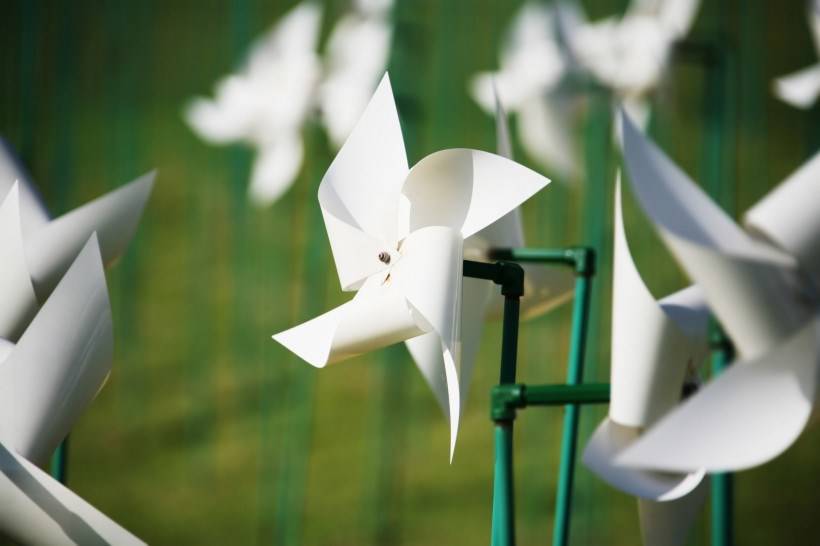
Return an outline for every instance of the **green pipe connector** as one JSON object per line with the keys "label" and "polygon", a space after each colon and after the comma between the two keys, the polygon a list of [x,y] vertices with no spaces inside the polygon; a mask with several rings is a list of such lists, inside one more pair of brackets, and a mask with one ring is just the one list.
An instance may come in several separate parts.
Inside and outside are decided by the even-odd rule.
{"label": "green pipe connector", "polygon": [[497,422],[515,419],[517,410],[532,406],[553,406],[571,404],[601,404],[608,403],[610,399],[610,383],[590,383],[575,385],[554,384],[544,385],[526,385],[522,384],[502,385],[496,385],[491,392],[491,419]]}
{"label": "green pipe connector", "polygon": [[578,246],[556,249],[520,248],[504,248],[492,249],[489,253],[490,259],[503,260],[509,260],[517,262],[523,262],[564,265],[574,268],[576,275],[588,277],[595,274],[595,253],[594,248]]}

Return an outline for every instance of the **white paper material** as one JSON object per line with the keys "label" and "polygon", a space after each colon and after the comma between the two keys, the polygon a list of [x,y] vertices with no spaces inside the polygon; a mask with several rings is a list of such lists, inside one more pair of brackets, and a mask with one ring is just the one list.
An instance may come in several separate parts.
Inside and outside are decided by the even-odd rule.
{"label": "white paper material", "polygon": [[774,244],[796,258],[802,269],[812,277],[816,287],[820,287],[820,198],[820,153],[816,155],[746,212],[744,216],[744,223],[751,232]]}
{"label": "white paper material", "polygon": [[625,159],[633,189],[643,209],[656,226],[665,242],[689,276],[702,288],[711,307],[733,340],[742,355],[749,357],[761,354],[785,339],[806,320],[808,309],[797,304],[797,296],[791,287],[797,284],[796,260],[791,256],[746,234],[693,182],[632,124],[628,117],[622,114]]}
{"label": "white paper material", "polygon": [[113,354],[113,336],[111,314],[104,274],[96,236],[92,235],[54,291],[28,326],[17,344],[0,365],[0,441],[21,455],[37,463],[45,463],[99,390],[109,373]]}
{"label": "white paper material", "polygon": [[41,302],[47,297],[91,235],[96,231],[103,262],[109,265],[122,254],[134,235],[145,205],[152,189],[156,173],[151,172],[54,220],[30,233],[24,233],[27,261],[37,295]]}
{"label": "white paper material", "polygon": [[[775,79],[773,83],[773,91],[776,96],[791,106],[802,109],[808,109],[815,103],[820,92],[820,64],[816,64],[798,71]],[[816,53],[820,56],[820,10],[815,2],[810,2],[807,15]]]}
{"label": "white paper material", "polygon": [[680,403],[685,377],[698,367],[707,353],[707,311],[696,289],[687,289],[659,303],[646,288],[630,254],[623,222],[619,182],[616,187],[612,328],[611,400],[608,418],[601,423],[589,441],[583,455],[584,464],[600,477],[615,487],[639,497],[656,501],[674,500],[690,493],[703,479],[704,473],[701,469],[688,474],[655,473],[615,464],[616,456],[638,439],[643,430]]}
{"label": "white paper material", "polygon": [[245,62],[238,72],[223,79],[216,86],[214,99],[196,98],[185,109],[186,121],[200,137],[214,144],[223,144],[236,141],[246,142],[256,150],[257,156],[253,169],[249,195],[254,204],[268,205],[280,197],[290,186],[297,175],[302,162],[301,131],[314,103],[315,89],[321,75],[321,62],[316,51],[321,23],[321,7],[315,2],[302,2],[287,13],[269,32],[253,45]]}
{"label": "white paper material", "polygon": [[19,544],[80,545],[140,545],[144,543],[34,465],[17,454],[6,443],[0,443],[0,505],[4,506],[0,514],[0,533]]}
{"label": "white paper material", "polygon": [[709,487],[709,482],[708,478],[702,481],[695,490],[680,499],[664,502],[656,502],[644,499],[638,499],[638,505],[642,542],[643,546],[683,546],[687,543],[687,539],[708,495]]}
{"label": "white paper material", "polygon": [[818,353],[818,322],[816,318],[769,353],[748,361],[737,362],[684,402],[680,408],[666,416],[619,456],[618,463],[634,467],[683,472],[702,467],[709,472],[736,471],[760,465],[779,455],[795,441],[805,426],[811,413],[816,390]]}
{"label": "white paper material", "polygon": [[443,150],[425,158],[409,171],[389,79],[385,76],[348,140],[337,155],[320,184],[319,200],[343,290],[359,290],[351,301],[315,319],[272,337],[313,365],[319,367],[397,342],[428,334],[413,355],[425,355],[436,344],[430,333],[437,338],[440,355],[435,362],[427,360],[417,364],[441,403],[445,391],[451,428],[451,458],[457,433],[462,398],[459,387],[462,358],[461,315],[463,240],[508,213],[550,181],[507,159],[491,154],[468,149]]}
{"label": "white paper material", "polygon": [[19,184],[20,215],[24,233],[48,222],[49,217],[48,212],[39,195],[35,189],[29,176],[21,161],[17,157],[9,143],[0,136],[0,198],[4,197],[15,183]]}
{"label": "white paper material", "polygon": [[541,165],[563,178],[574,179],[580,175],[580,159],[571,135],[572,114],[578,109],[579,95],[564,92],[562,85],[569,73],[567,51],[562,46],[554,30],[561,12],[568,9],[564,3],[552,6],[530,1],[524,4],[514,18],[506,34],[500,55],[499,71],[478,73],[471,81],[469,87],[471,96],[486,113],[493,114],[496,110],[496,94],[502,98],[505,105],[518,118],[518,134],[525,151]]}
{"label": "white paper material", "polygon": [[0,278],[0,338],[12,341],[16,341],[37,311],[37,302],[26,263],[22,235],[21,213],[19,204],[19,184],[15,183],[8,192],[0,206]]}

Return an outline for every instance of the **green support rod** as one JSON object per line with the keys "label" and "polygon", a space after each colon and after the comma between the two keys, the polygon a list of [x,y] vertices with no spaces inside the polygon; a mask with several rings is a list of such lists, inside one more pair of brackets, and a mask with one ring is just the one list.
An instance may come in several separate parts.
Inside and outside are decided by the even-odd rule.
{"label": "green support rod", "polygon": [[[733,478],[731,473],[717,473],[711,475],[711,545],[716,546],[733,546],[734,542],[733,523]],[[720,328],[716,327],[712,332],[712,346],[713,350],[712,363],[712,374],[719,374],[728,367],[734,355],[733,347]]]}
{"label": "green support rod", "polygon": [[[566,405],[564,417],[556,501],[555,520],[553,530],[553,546],[567,546],[569,542],[571,508],[580,407],[577,403]],[[583,249],[580,262],[576,267],[575,295],[573,305],[572,332],[568,368],[567,384],[573,386],[582,383],[584,356],[590,299],[590,290],[591,278],[594,273],[594,251],[590,249]]]}
{"label": "green support rod", "polygon": [[[492,264],[464,260],[463,274],[468,277],[489,280],[501,286],[501,292],[505,299],[502,338],[502,348],[499,383],[504,384],[513,384],[516,378],[520,299],[523,294],[524,284],[524,272],[519,264],[503,262]],[[492,546],[515,546],[514,497],[514,482],[512,456],[513,450],[513,417],[495,420],[494,442],[495,452],[493,499],[491,541]]]}
{"label": "green support rod", "polygon": [[68,457],[68,449],[69,439],[67,436],[60,444],[55,451],[52,457],[51,464],[51,473],[52,477],[61,483],[66,485],[67,479]]}
{"label": "green support rod", "polygon": [[511,419],[515,417],[516,410],[525,408],[529,406],[551,406],[571,404],[604,404],[610,401],[610,383],[591,383],[575,385],[539,385],[505,384],[494,387],[491,392],[491,415],[494,420]]}

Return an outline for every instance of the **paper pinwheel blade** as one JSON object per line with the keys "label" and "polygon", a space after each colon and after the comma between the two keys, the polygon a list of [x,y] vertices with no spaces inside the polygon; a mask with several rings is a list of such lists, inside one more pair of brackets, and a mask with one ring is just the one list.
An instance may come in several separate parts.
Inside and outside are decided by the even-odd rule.
{"label": "paper pinwheel blade", "polygon": [[4,443],[0,443],[0,499],[3,509],[0,513],[0,534],[20,544],[140,545],[144,543],[34,465],[14,452]]}
{"label": "paper pinwheel blade", "polygon": [[805,326],[782,345],[756,359],[737,362],[653,426],[637,441],[618,457],[617,464],[670,472],[683,472],[704,468],[709,472],[737,471],[763,464],[779,455],[795,441],[806,424],[811,413],[816,389],[818,350],[818,321],[814,320]]}
{"label": "paper pinwheel blade", "polygon": [[93,234],[54,291],[39,311],[0,367],[0,436],[7,445],[28,459],[40,463],[45,462],[95,396],[109,373],[113,354],[113,335],[111,314],[104,274],[96,238]]}

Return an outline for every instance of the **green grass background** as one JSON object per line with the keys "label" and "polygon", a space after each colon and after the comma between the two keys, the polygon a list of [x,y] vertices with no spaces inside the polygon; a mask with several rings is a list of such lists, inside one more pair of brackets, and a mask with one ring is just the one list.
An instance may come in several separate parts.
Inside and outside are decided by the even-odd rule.
{"label": "green grass background", "polygon": [[[241,147],[214,148],[203,144],[183,123],[180,110],[189,97],[210,93],[214,82],[237,65],[246,46],[294,2],[159,0],[124,2],[5,0],[0,19],[0,133],[19,149],[52,212],[61,213],[156,167],[159,178],[134,244],[108,275],[115,321],[116,351],[113,376],[71,436],[70,485],[75,491],[148,542],[157,544],[452,545],[488,543],[490,520],[492,437],[486,394],[497,377],[500,325],[488,325],[453,465],[448,464],[448,426],[401,345],[316,372],[269,339],[271,334],[342,302],[315,196],[317,185],[333,154],[315,123],[305,130],[308,155],[300,178],[282,200],[264,211],[252,208],[245,197],[251,154]],[[673,158],[738,215],[818,148],[817,108],[802,113],[777,102],[768,91],[772,77],[816,62],[801,2],[733,1],[704,3],[692,38],[716,42],[732,53],[724,72],[726,102],[710,100],[703,67],[678,59],[658,96],[652,133]],[[496,68],[500,34],[521,2],[398,0],[391,70],[411,162],[444,147],[494,148],[493,122],[467,97],[466,82],[475,71]],[[529,245],[596,244],[601,256],[586,378],[608,379],[611,208],[616,155],[607,151],[607,103],[593,101],[574,138],[589,152],[588,181],[573,185],[555,183],[524,206]],[[820,431],[811,426],[790,451],[770,464],[737,476],[736,526],[739,545],[803,544],[820,535],[816,512]],[[519,418],[516,435],[517,527],[520,545],[548,543],[551,532],[561,411],[531,408]],[[633,545],[639,542],[636,502],[601,483],[579,465],[572,528],[573,544]],[[519,377],[528,382],[560,381],[564,378],[570,315],[568,305],[522,326]],[[660,297],[686,282],[629,196],[626,211],[632,249],[651,289]],[[598,17],[624,8],[623,0],[585,0],[588,12]],[[727,138],[717,143],[707,139],[708,127],[723,115]],[[588,409],[581,420],[584,440],[605,410]],[[326,1],[325,35],[346,3]],[[707,518],[701,517],[690,543],[707,544]],[[708,170],[710,153],[723,160],[717,172]]]}

